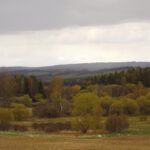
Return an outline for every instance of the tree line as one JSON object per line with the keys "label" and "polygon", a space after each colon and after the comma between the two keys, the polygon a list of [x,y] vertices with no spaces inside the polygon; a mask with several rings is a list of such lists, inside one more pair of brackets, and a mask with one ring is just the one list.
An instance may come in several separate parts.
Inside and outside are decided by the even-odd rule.
{"label": "tree line", "polygon": [[[66,85],[64,79],[61,77],[55,77],[50,80],[49,83],[44,83],[38,79],[34,76],[13,75],[1,75],[0,78],[0,129],[4,129],[9,125],[11,121],[22,121],[31,119],[36,118],[47,118],[68,117],[72,117],[71,125],[73,130],[79,130],[85,133],[86,132],[91,129],[94,130],[98,130],[102,125],[101,119],[102,117],[106,118],[104,127],[111,132],[120,132],[125,129],[129,127],[128,116],[140,116],[142,119],[149,115],[150,115],[150,98],[149,79],[148,75],[150,72],[149,68],[142,69],[138,68],[136,69],[130,69],[126,71],[117,72],[104,75],[91,77],[86,80],[80,84]],[[43,126],[35,124],[34,127],[37,128]],[[108,83],[101,82],[106,80]],[[65,126],[69,127],[68,122]],[[48,125],[53,127],[56,125]],[[60,129],[61,128],[59,123],[58,125]]]}
{"label": "tree line", "polygon": [[125,71],[118,71],[118,72],[116,71],[111,73],[99,75],[91,76],[93,77],[88,77],[86,80],[86,82],[90,82],[92,84],[105,84],[103,85],[112,84],[120,84],[131,83],[136,84],[140,82],[142,82],[144,86],[149,87],[150,87],[150,68],[132,68],[130,69],[129,69]]}

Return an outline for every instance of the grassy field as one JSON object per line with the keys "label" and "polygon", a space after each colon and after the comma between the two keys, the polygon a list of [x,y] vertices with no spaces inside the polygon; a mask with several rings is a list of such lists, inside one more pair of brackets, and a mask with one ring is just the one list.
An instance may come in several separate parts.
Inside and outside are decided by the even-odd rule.
{"label": "grassy field", "polygon": [[[83,135],[78,133],[69,133],[71,132],[52,134],[46,134],[41,132],[37,133],[39,132],[30,131],[22,133],[16,132],[0,132],[0,150],[150,150],[150,117],[149,117],[144,121],[140,121],[139,117],[130,117],[129,120],[130,124],[130,128],[128,130],[121,134],[110,134],[104,135],[101,137],[100,133],[94,134],[96,133]],[[73,118],[58,118],[56,119],[46,119],[34,120],[34,122],[64,122],[69,121]],[[28,121],[26,122],[18,122],[19,124],[23,124],[29,126],[31,125],[33,121]],[[105,118],[103,118],[103,121],[105,121]]]}
{"label": "grassy field", "polygon": [[21,135],[17,136],[7,135],[0,135],[0,150],[149,150],[150,148],[150,136],[126,136],[106,138],[100,138],[92,136],[77,136],[79,137],[68,135],[32,135],[28,134],[30,135]]}

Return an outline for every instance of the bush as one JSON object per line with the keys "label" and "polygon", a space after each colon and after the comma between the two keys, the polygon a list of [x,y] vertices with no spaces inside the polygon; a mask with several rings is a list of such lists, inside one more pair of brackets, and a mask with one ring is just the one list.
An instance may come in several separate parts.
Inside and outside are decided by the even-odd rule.
{"label": "bush", "polygon": [[139,121],[147,121],[147,119],[148,119],[146,115],[141,115],[139,119],[141,120]]}
{"label": "bush", "polygon": [[36,106],[33,110],[33,115],[40,118],[46,118],[53,117],[51,118],[55,117],[59,117],[59,112],[57,108],[58,107],[55,107],[52,103],[48,102],[45,103],[41,104],[40,104]]}
{"label": "bush", "polygon": [[110,107],[109,114],[112,115],[114,114],[119,115],[123,114],[124,110],[123,109],[123,103],[121,101],[117,101],[117,99]]}
{"label": "bush", "polygon": [[28,107],[30,107],[32,104],[32,99],[28,96],[30,95],[22,95],[24,96],[16,97],[14,101],[14,102],[18,103],[23,104]]}
{"label": "bush", "polygon": [[43,131],[47,133],[56,132],[64,130],[71,130],[71,126],[70,122],[65,122],[67,123],[34,123],[32,124],[32,128],[39,131]]}
{"label": "bush", "polygon": [[122,115],[111,115],[107,118],[106,123],[106,128],[108,131],[114,133],[112,132],[116,133],[121,132],[129,127],[129,123],[126,116]]}
{"label": "bush", "polygon": [[30,118],[32,114],[30,110],[28,110],[30,109],[21,104],[16,104],[13,109],[14,119],[17,121],[22,121],[26,120]]}
{"label": "bush", "polygon": [[35,103],[42,103],[46,101],[44,98],[45,97],[41,94],[39,93],[34,96]]}
{"label": "bush", "polygon": [[131,99],[123,99],[123,103],[124,113],[127,115],[134,115],[138,113],[139,109],[139,107],[136,101]]}
{"label": "bush", "polygon": [[0,130],[9,130],[11,127],[11,122],[13,119],[13,115],[11,110],[9,109],[4,108],[0,108]]}
{"label": "bush", "polygon": [[[96,129],[96,125],[98,128],[98,124],[100,127],[100,120],[98,119],[99,120],[94,120],[92,116],[83,116],[85,117],[80,116],[82,117],[77,117],[72,121],[72,125],[73,129],[77,130],[78,131],[82,131],[80,132],[85,133],[90,129]],[[96,124],[95,126],[93,125]]]}
{"label": "bush", "polygon": [[23,125],[12,125],[11,129],[12,127],[12,130],[17,131],[23,132],[28,131],[28,130],[27,126]]}
{"label": "bush", "polygon": [[47,108],[49,108],[49,104],[48,103],[46,104],[39,104],[35,107],[33,109],[33,116],[39,117],[40,118],[47,117],[49,114],[49,110],[51,110]]}
{"label": "bush", "polygon": [[141,114],[144,115],[150,115],[150,99],[146,98],[148,97],[142,96],[141,97],[137,99],[140,111]]}

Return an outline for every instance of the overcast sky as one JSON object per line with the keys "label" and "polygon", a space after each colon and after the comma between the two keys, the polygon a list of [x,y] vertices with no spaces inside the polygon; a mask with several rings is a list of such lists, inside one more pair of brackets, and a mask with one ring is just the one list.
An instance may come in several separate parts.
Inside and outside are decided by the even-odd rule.
{"label": "overcast sky", "polygon": [[150,0],[0,0],[0,66],[46,66],[60,64],[64,64],[88,62],[135,61],[150,61]]}

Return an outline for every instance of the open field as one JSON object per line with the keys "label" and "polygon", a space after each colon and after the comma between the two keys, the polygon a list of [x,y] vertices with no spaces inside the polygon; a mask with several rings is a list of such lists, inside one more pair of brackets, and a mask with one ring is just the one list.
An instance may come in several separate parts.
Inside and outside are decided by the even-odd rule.
{"label": "open field", "polygon": [[[149,150],[150,148],[150,117],[149,117],[144,121],[140,121],[140,117],[129,117],[130,127],[130,128],[121,134],[108,134],[101,136],[99,132],[97,134],[95,133],[90,134],[90,133],[85,135],[77,133],[70,132],[64,132],[47,134],[43,132],[36,132],[32,129],[27,132],[12,132],[14,131],[6,132],[0,132],[0,150]],[[33,121],[21,122],[17,122],[15,123],[22,124],[30,127],[33,122],[43,123],[42,122],[48,123],[46,122],[63,122],[70,121],[74,118],[56,118],[54,119],[37,119]],[[104,122],[106,118],[102,118],[102,122]]]}
{"label": "open field", "polygon": [[0,135],[0,150],[149,150],[150,148],[150,136],[131,136],[127,137],[127,136],[108,138],[102,138],[86,136],[77,137],[69,135],[48,135],[44,136],[44,135],[39,136],[35,135],[36,136],[30,135],[19,136],[5,135]]}

